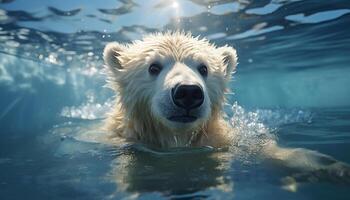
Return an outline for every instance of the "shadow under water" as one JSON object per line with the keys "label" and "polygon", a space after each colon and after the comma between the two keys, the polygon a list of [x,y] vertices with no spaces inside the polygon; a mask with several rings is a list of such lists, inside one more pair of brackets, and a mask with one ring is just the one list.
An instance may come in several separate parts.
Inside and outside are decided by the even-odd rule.
{"label": "shadow under water", "polygon": [[119,189],[131,192],[160,192],[164,195],[181,195],[198,192],[204,189],[213,187],[218,188],[226,192],[232,191],[231,181],[227,170],[230,166],[230,159],[223,154],[209,147],[192,149],[184,148],[172,149],[168,151],[151,150],[144,146],[140,145],[132,147],[135,151],[130,149],[115,160],[113,166],[113,171],[110,175],[118,182]]}

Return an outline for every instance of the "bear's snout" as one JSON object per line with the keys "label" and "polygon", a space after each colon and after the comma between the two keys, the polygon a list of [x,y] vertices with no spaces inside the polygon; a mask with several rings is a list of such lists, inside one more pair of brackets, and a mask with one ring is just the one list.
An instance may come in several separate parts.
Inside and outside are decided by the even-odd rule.
{"label": "bear's snout", "polygon": [[188,111],[192,109],[200,107],[203,103],[204,99],[204,94],[203,90],[200,86],[196,85],[191,85],[179,84],[172,88],[172,98],[175,105],[182,108],[186,109]]}

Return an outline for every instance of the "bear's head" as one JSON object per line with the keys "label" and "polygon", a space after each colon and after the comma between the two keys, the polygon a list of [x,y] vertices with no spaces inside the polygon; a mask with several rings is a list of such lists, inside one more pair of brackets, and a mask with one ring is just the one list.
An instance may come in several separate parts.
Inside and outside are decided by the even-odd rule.
{"label": "bear's head", "polygon": [[181,134],[181,132],[192,131],[206,125],[206,123],[219,115],[224,99],[224,93],[227,88],[227,83],[237,63],[236,51],[232,47],[226,46],[218,48],[204,39],[194,38],[190,33],[174,32],[169,32],[165,33],[158,33],[149,35],[140,40],[135,41],[129,44],[122,44],[115,42],[107,44],[104,50],[104,59],[107,69],[109,78],[108,83],[118,94],[118,102],[125,116],[122,116],[127,120],[131,120],[137,124],[139,131],[152,131],[150,130],[142,130],[149,128],[158,129],[162,128],[172,132]]}

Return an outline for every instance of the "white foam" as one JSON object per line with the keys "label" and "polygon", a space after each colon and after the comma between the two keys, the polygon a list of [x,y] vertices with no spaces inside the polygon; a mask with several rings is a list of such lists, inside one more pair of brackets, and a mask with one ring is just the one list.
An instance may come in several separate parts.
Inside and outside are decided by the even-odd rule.
{"label": "white foam", "polygon": [[[270,129],[261,122],[259,118],[259,114],[256,112],[248,112],[243,109],[243,107],[239,106],[237,102],[235,102],[232,107],[233,116],[230,118],[230,122],[233,127],[239,131],[238,135],[233,145],[238,146],[244,150],[244,146],[248,151],[255,150],[259,150],[259,147],[266,143],[267,140],[275,140],[275,135],[272,134]],[[251,148],[255,146],[257,148]]]}

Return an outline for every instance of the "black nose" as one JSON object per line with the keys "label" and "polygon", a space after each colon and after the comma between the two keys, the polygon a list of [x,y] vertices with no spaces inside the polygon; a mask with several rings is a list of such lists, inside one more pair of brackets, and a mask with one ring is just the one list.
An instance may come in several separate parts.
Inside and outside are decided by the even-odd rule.
{"label": "black nose", "polygon": [[176,87],[172,89],[172,96],[174,103],[178,106],[187,110],[192,109],[199,107],[203,103],[204,99],[204,96],[202,88],[197,85],[177,85]]}

